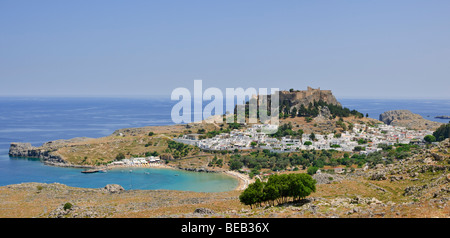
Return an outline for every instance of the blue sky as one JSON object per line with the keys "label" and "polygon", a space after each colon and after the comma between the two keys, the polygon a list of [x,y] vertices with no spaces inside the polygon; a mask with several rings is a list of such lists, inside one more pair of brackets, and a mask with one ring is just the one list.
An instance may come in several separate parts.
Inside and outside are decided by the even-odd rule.
{"label": "blue sky", "polygon": [[222,89],[229,87],[257,88],[304,89],[308,86],[330,89],[339,98],[450,98],[450,1],[394,1],[300,1],[266,1],[262,0],[244,1],[99,1],[34,1],[0,0],[0,96],[22,95],[63,96],[127,96],[168,95],[177,87],[193,88],[194,79],[203,79],[203,88],[214,87]]}

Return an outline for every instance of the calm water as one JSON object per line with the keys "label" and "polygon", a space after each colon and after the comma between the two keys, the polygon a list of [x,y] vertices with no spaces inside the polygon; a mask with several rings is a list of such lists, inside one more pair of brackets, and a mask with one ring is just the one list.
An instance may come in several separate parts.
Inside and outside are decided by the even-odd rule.
{"label": "calm water", "polygon": [[350,109],[355,109],[365,114],[368,113],[370,118],[379,119],[379,115],[385,111],[405,109],[417,114],[419,114],[425,119],[444,123],[448,123],[450,119],[443,119],[433,118],[436,116],[441,116],[443,115],[450,116],[450,100],[428,100],[410,99],[406,100],[396,99],[395,100],[391,99],[337,99],[344,107],[348,107]]}
{"label": "calm water", "polygon": [[[39,146],[48,141],[59,139],[68,139],[76,137],[100,137],[109,135],[117,129],[135,127],[173,124],[170,117],[171,108],[176,102],[165,99],[83,98],[0,98],[0,186],[25,182],[61,183],[76,187],[95,188],[103,187],[107,184],[119,184],[126,189],[164,189],[207,192],[225,191],[234,189],[239,181],[231,177],[221,174],[198,173],[165,169],[131,169],[115,169],[106,173],[82,174],[80,169],[46,166],[37,160],[9,158],[8,153],[10,142],[30,142],[35,146]],[[443,115],[450,115],[450,100],[401,100],[337,99],[346,107],[357,110],[377,120],[381,113],[388,110],[407,109],[422,115],[426,119],[442,122],[449,120],[435,119],[434,116]]]}
{"label": "calm water", "polygon": [[109,135],[117,129],[135,127],[173,124],[170,117],[171,108],[175,102],[169,100],[147,99],[77,98],[68,99],[56,98],[0,98],[0,186],[25,182],[62,183],[71,186],[90,188],[100,188],[108,184],[119,184],[126,189],[163,189],[204,192],[216,192],[233,190],[239,182],[232,177],[221,174],[198,173],[167,169],[144,168],[122,169],[114,169],[106,173],[82,174],[80,169],[45,166],[38,160],[9,158],[8,153],[10,142],[30,142],[35,146],[39,146],[48,141],[59,139],[68,139],[76,137],[100,137]]}

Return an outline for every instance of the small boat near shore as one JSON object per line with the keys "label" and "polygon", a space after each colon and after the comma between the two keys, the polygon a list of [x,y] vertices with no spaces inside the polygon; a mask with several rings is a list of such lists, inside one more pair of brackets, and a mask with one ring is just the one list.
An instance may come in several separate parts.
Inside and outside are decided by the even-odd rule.
{"label": "small boat near shore", "polygon": [[91,169],[87,170],[81,171],[81,173],[96,173],[100,171],[97,169]]}
{"label": "small boat near shore", "polygon": [[107,172],[106,169],[90,169],[86,170],[80,172],[82,173],[95,173],[100,172],[105,173]]}

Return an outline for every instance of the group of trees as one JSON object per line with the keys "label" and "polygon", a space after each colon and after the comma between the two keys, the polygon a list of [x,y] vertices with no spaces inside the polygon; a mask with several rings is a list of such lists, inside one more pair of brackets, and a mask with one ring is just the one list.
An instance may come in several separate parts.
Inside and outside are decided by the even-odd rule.
{"label": "group of trees", "polygon": [[207,131],[206,130],[202,128],[197,130],[197,134],[203,134],[199,136],[199,140],[200,139],[212,138],[222,133],[229,133],[234,129],[239,129],[243,126],[239,123],[227,123],[227,128],[224,128],[222,123],[219,130],[215,130]]}
{"label": "group of trees", "polygon": [[[329,104],[321,99],[319,101],[315,101],[311,102],[307,105],[301,104],[299,108],[295,107],[291,100],[285,99],[287,100],[280,101],[279,108],[279,118],[297,117],[301,117],[312,118],[318,116],[321,107],[328,107],[331,114],[332,119],[339,117],[345,117],[354,116],[360,118],[364,117],[363,114],[355,110],[351,110],[348,108],[333,104]],[[244,105],[245,116],[248,117],[249,115],[249,102],[247,101]],[[259,118],[260,109],[258,106],[256,111],[257,115],[257,118]],[[264,109],[262,113],[270,114],[270,110]],[[235,116],[237,113],[237,104],[234,110]],[[368,114],[365,115],[368,117]]]}
{"label": "group of trees", "polygon": [[436,142],[436,137],[433,135],[427,135],[424,137],[424,141],[428,143]]}
{"label": "group of trees", "polygon": [[285,170],[289,167],[295,167],[306,168],[312,166],[320,168],[326,165],[340,165],[335,157],[339,157],[338,152],[334,150],[326,151],[328,150],[318,151],[305,151],[293,153],[279,153],[271,152],[268,150],[250,152],[249,154],[235,154],[230,156],[229,165],[231,170],[239,170],[245,166],[251,170],[250,176],[258,174],[263,169],[268,169],[274,171],[280,171]]}
{"label": "group of trees", "polygon": [[125,159],[125,155],[121,152],[119,152],[116,156],[115,160],[116,159],[118,161]]}
{"label": "group of trees", "polygon": [[231,131],[229,130],[220,131],[214,130],[206,132],[202,128],[203,132],[199,131],[201,130],[199,128],[198,134],[203,134],[199,136],[200,141],[201,139],[212,138],[221,133],[228,133]]}
{"label": "group of trees", "polygon": [[281,124],[283,125],[279,126],[277,132],[272,134],[270,134],[268,135],[275,138],[279,138],[287,136],[299,137],[301,138],[304,132],[300,129],[296,131],[293,130],[293,127],[291,123],[289,122],[290,123]]}
{"label": "group of trees", "polygon": [[217,156],[214,156],[214,157],[208,164],[209,167],[216,167],[214,166],[222,167],[223,165],[223,159],[218,159]]}
{"label": "group of trees", "polygon": [[168,147],[166,151],[167,152],[172,154],[173,158],[175,158],[175,159],[187,156],[192,149],[190,146],[185,144],[170,140],[168,142]]}
{"label": "group of trees", "polygon": [[450,123],[449,123],[442,125],[437,129],[436,130],[433,134],[434,137],[436,141],[442,141],[446,139],[446,138],[450,138]]}
{"label": "group of trees", "polygon": [[248,188],[243,191],[239,197],[240,202],[251,207],[255,205],[258,206],[265,204],[272,206],[276,204],[286,203],[291,199],[297,201],[306,197],[316,190],[316,182],[310,175],[302,173],[298,173],[292,174],[271,175],[266,182],[262,182],[258,179],[253,183],[248,186]]}
{"label": "group of trees", "polygon": [[280,103],[280,117],[286,118],[290,116],[291,117],[314,117],[318,116],[321,107],[328,107],[333,119],[337,117],[348,117],[352,115],[361,118],[365,116],[363,114],[355,110],[351,110],[345,107],[339,106],[341,105],[329,104],[322,100],[310,102],[308,106],[301,104],[299,108],[293,107],[291,100],[285,100]]}
{"label": "group of trees", "polygon": [[145,156],[147,157],[152,156],[159,156],[159,153],[156,151],[152,151],[154,152],[145,152]]}
{"label": "group of trees", "polygon": [[367,155],[356,152],[342,152],[334,150],[305,150],[297,152],[285,153],[277,153],[266,150],[255,151],[245,154],[235,154],[231,155],[228,164],[231,170],[239,170],[245,167],[250,169],[250,176],[256,175],[263,169],[268,169],[272,171],[280,171],[296,167],[302,169],[306,169],[310,167],[322,168],[325,166],[336,166],[343,165],[348,167],[355,165],[361,168],[364,164],[368,164],[370,168],[378,164],[388,164],[392,163],[396,160],[401,160],[406,158],[417,152],[420,148],[416,145],[406,144],[396,144],[393,146],[389,146],[381,144],[379,147],[384,149],[378,152],[374,152]]}
{"label": "group of trees", "polygon": [[273,171],[285,170],[289,166],[293,163],[287,155],[287,153],[274,153],[267,150],[263,150],[261,151],[255,151],[248,154],[234,154],[230,156],[229,165],[231,170],[239,170],[244,166],[251,169],[256,173],[262,169],[269,169]]}
{"label": "group of trees", "polygon": [[424,137],[425,142],[430,143],[438,141],[438,142],[441,141],[445,140],[446,138],[450,138],[450,123],[446,124],[441,125],[438,129],[437,127],[436,131],[431,135],[428,135]]}

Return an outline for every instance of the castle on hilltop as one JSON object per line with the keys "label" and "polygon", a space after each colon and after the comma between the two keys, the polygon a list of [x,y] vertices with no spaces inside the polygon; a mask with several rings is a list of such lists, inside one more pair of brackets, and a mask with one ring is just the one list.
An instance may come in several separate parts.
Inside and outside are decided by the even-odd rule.
{"label": "castle on hilltop", "polygon": [[308,106],[309,103],[314,103],[315,100],[317,102],[321,100],[328,104],[332,104],[341,106],[341,105],[332,94],[331,90],[321,90],[320,87],[316,89],[312,88],[308,86],[306,90],[299,90],[279,91],[280,104],[287,99],[290,103],[290,104],[296,107],[300,107],[300,105]]}
{"label": "castle on hilltop", "polygon": [[[279,91],[279,99],[280,105],[286,101],[291,107],[295,107],[298,109],[302,104],[306,107],[311,103],[317,102],[321,100],[322,101],[328,104],[334,104],[332,105],[343,106],[337,100],[332,93],[331,90],[321,90],[320,87],[316,89],[312,88],[308,86],[306,90],[294,90],[292,89],[288,91],[284,90],[285,91]],[[262,96],[263,97],[267,96],[269,102],[271,98],[271,95],[258,95],[257,97],[255,96],[252,98],[256,99]]]}

